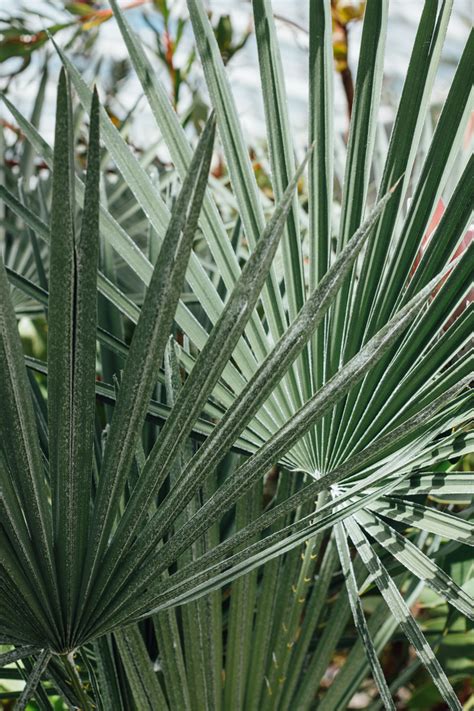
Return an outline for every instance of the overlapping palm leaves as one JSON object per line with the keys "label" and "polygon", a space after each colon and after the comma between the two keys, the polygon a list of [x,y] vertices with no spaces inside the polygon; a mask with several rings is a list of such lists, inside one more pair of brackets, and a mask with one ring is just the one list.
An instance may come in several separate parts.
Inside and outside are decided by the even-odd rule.
{"label": "overlapping palm leaves", "polygon": [[[313,708],[319,684],[351,610],[384,706],[394,707],[377,655],[397,624],[401,627],[450,708],[460,707],[454,690],[409,608],[419,578],[467,618],[474,614],[472,597],[437,564],[433,553],[444,539],[468,546],[473,544],[472,518],[420,503],[414,496],[474,495],[473,474],[435,471],[438,463],[472,451],[470,380],[472,360],[464,351],[472,323],[471,304],[448,328],[448,320],[470,290],[472,246],[451,262],[470,218],[474,163],[466,162],[436,232],[414,272],[419,245],[457,155],[469,108],[474,62],[473,36],[467,43],[414,189],[411,176],[452,3],[425,3],[374,206],[367,208],[382,74],[387,2],[367,2],[336,249],[332,249],[333,126],[331,96],[331,26],[329,2],[310,3],[310,98],[308,154],[297,170],[288,119],[282,68],[270,2],[253,1],[275,202],[271,217],[265,217],[227,76],[202,2],[187,1],[215,117],[210,118],[194,154],[152,65],[113,0],[112,5],[132,62],[183,185],[172,210],[62,49],[54,152],[15,107],[5,101],[31,145],[53,170],[53,195],[49,225],[4,187],[1,198],[28,226],[35,239],[49,243],[49,286],[11,268],[1,271],[2,508],[0,642],[16,646],[1,661],[35,660],[19,706],[24,705],[44,672],[69,700],[85,707],[92,702],[78,680],[69,654],[79,648],[97,683],[94,699],[105,708],[125,706],[128,693],[137,708],[195,708],[195,696],[212,709],[234,703],[236,708]],[[102,142],[150,224],[158,253],[153,265],[99,199],[99,123]],[[242,268],[207,184],[216,121],[250,257]],[[23,358],[7,280],[48,310],[48,363]],[[98,266],[99,239],[111,246],[147,288],[141,309]],[[86,183],[74,173],[70,84],[91,121]],[[365,617],[359,593],[374,582],[393,615],[392,629],[381,635]],[[340,595],[314,652],[310,645],[339,559],[348,596]],[[153,670],[137,622],[152,615],[164,668],[164,689]],[[130,345],[111,323],[97,323],[96,291],[112,309],[136,324]],[[198,223],[224,286],[225,298],[191,247]],[[104,353],[114,353],[125,365],[113,384],[96,381],[96,340],[101,344],[101,373],[106,374]],[[234,579],[227,625],[224,690],[220,587]],[[262,480],[272,467],[281,467],[277,496],[262,510]],[[308,163],[308,229],[295,189]],[[385,553],[411,573],[409,588],[401,593]],[[336,684],[321,703],[345,703],[352,684]],[[207,319],[198,319],[182,296],[185,280]],[[127,673],[127,693],[115,682],[117,652]],[[146,447],[142,435],[146,417],[161,424]],[[32,372],[47,374],[47,404],[34,378]],[[95,397],[107,401],[107,427],[99,441],[105,410],[95,408]],[[236,465],[221,467],[232,450],[246,454]],[[349,667],[358,681],[367,668],[358,659]],[[168,340],[175,327],[187,336],[183,345]],[[309,277],[306,283],[303,246],[309,244]],[[407,526],[422,531],[418,540],[403,534]],[[274,259],[281,240],[282,273]],[[185,610],[179,620],[173,607],[185,601]],[[59,658],[71,677],[65,688]],[[235,528],[221,530],[230,512]],[[76,229],[76,212],[82,207],[81,230]],[[205,441],[190,450],[189,439]]]}

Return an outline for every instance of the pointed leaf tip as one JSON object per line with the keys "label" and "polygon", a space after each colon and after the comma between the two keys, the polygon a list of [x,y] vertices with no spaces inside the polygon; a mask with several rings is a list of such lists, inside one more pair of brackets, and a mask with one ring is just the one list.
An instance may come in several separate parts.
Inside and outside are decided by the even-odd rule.
{"label": "pointed leaf tip", "polygon": [[389,193],[392,194],[394,193],[401,183],[405,175],[405,172],[400,175],[400,176],[389,190]]}

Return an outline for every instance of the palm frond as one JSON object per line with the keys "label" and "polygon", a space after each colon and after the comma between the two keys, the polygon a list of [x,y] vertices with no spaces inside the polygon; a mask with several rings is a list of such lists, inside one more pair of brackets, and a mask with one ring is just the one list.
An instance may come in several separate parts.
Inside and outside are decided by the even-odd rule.
{"label": "palm frond", "polygon": [[[136,709],[328,709],[345,707],[369,674],[385,708],[395,708],[394,693],[424,666],[448,708],[461,708],[453,679],[436,654],[454,621],[474,618],[472,590],[446,559],[474,545],[472,518],[474,475],[465,467],[472,450],[472,241],[465,235],[472,211],[473,158],[459,158],[472,95],[474,36],[467,42],[425,154],[418,153],[452,5],[448,0],[425,3],[386,153],[378,123],[387,23],[387,2],[367,1],[347,150],[334,125],[330,1],[317,0],[309,5],[309,148],[300,162],[293,142],[278,36],[270,0],[252,1],[271,173],[271,200],[258,186],[223,58],[203,0],[188,0],[189,15],[212,109],[194,148],[145,49],[114,0],[113,12],[133,66],[174,166],[158,179],[150,167],[156,147],[137,157],[63,47],[55,46],[63,67],[59,78],[54,150],[37,129],[47,79],[40,83],[30,121],[4,96],[3,100],[26,139],[20,166],[23,182],[0,185],[10,243],[0,266],[0,569],[0,673],[26,683],[14,696],[22,709],[33,695],[41,708],[50,708],[49,695],[59,693],[68,707]],[[450,607],[437,637],[410,611],[427,586]],[[388,679],[381,654],[399,628],[420,660]],[[16,318],[35,312],[47,326],[47,349],[40,358],[24,352]],[[81,176],[75,163],[74,103],[89,117],[87,169]],[[231,189],[209,176],[217,127]],[[338,650],[353,645],[342,669],[327,690],[324,675]],[[32,189],[33,155],[40,155],[53,178]],[[446,206],[433,235],[428,230],[441,196]],[[117,181],[110,185],[103,174],[110,161]],[[306,199],[298,196],[308,166]],[[341,192],[339,227],[333,207]],[[365,603],[376,597],[371,614]]]}

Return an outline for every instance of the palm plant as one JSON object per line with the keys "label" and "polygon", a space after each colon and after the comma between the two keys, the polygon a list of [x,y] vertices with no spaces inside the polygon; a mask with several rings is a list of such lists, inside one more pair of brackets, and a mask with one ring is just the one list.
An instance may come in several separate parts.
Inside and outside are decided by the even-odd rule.
{"label": "palm plant", "polygon": [[[1,408],[0,644],[9,645],[0,657],[5,676],[20,673],[27,680],[15,706],[22,710],[33,695],[41,708],[51,708],[50,694],[59,694],[68,708],[139,709],[331,709],[344,708],[369,674],[380,694],[373,707],[394,708],[394,693],[424,666],[449,709],[462,706],[435,652],[443,641],[443,628],[428,639],[411,608],[427,585],[464,620],[474,618],[474,603],[467,586],[449,573],[449,560],[474,540],[472,521],[473,474],[453,464],[472,450],[470,381],[472,360],[465,351],[473,316],[469,298],[472,246],[459,250],[472,211],[473,159],[466,160],[436,231],[422,252],[420,244],[456,160],[470,105],[474,57],[473,36],[467,43],[415,185],[411,178],[452,4],[449,0],[425,3],[376,194],[369,199],[383,65],[387,2],[367,0],[338,227],[334,225],[331,18],[328,0],[310,3],[308,154],[296,169],[277,39],[269,0],[252,0],[275,204],[265,216],[223,63],[202,0],[187,3],[213,109],[194,152],[152,66],[115,2],[110,1],[129,55],[182,184],[171,203],[135,155],[61,47],[54,151],[5,96],[4,101],[31,147],[53,171],[52,196],[39,217],[22,194],[1,186],[3,203],[27,226],[37,268],[24,273],[14,260],[0,270]],[[149,246],[141,250],[103,198],[100,168],[112,159],[149,227]],[[20,292],[43,309],[48,323],[47,362],[24,356],[16,322]],[[216,124],[228,168],[237,215],[229,231],[207,185]],[[387,682],[379,655],[400,628],[419,659]],[[73,91],[90,119],[86,180],[74,168]],[[110,249],[144,286],[139,304],[117,282]],[[323,678],[337,648],[353,646],[342,669],[326,692]],[[206,239],[208,255],[204,261],[192,248],[197,231]],[[296,188],[308,166],[308,202],[300,203]],[[360,640],[343,641],[351,613]],[[251,252],[242,265],[243,239]]]}

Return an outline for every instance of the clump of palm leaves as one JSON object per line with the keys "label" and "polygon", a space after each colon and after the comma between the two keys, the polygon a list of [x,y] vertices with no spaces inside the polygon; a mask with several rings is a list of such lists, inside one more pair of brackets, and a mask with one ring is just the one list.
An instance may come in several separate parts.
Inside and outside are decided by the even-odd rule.
{"label": "clump of palm leaves", "polygon": [[[470,381],[472,360],[465,352],[473,317],[469,296],[473,248],[463,239],[471,214],[473,159],[464,162],[434,235],[421,242],[456,159],[470,105],[474,56],[473,37],[468,40],[415,185],[411,179],[452,2],[425,3],[375,199],[368,203],[383,66],[387,2],[367,1],[343,185],[340,224],[334,241],[331,4],[323,0],[310,3],[308,152],[297,168],[289,125],[281,61],[269,0],[254,0],[253,7],[275,206],[264,212],[221,56],[202,0],[187,2],[213,109],[194,152],[144,50],[113,0],[115,18],[181,183],[172,200],[137,158],[68,57],[56,46],[64,66],[59,80],[54,151],[8,99],[4,101],[28,143],[52,171],[51,196],[41,187],[0,188],[10,226],[27,226],[11,233],[0,274],[1,411],[0,632],[2,679],[20,674],[27,681],[16,702],[21,710],[33,695],[41,709],[51,708],[50,695],[59,695],[69,709],[343,709],[369,676],[379,693],[372,708],[394,708],[394,696],[423,666],[449,708],[460,708],[460,700],[436,654],[454,617],[463,625],[474,616],[469,584],[450,575],[450,562],[474,542],[472,522],[473,474],[453,464],[472,450]],[[112,160],[123,179],[111,191],[129,190],[147,227],[147,245],[139,247],[109,205],[102,167]],[[46,361],[24,355],[15,318],[25,300],[38,306],[48,324]],[[225,224],[207,182],[217,128],[229,173],[237,219]],[[452,607],[445,628],[426,634],[412,608],[426,586]],[[416,653],[416,660],[387,681],[380,656],[399,629]],[[74,97],[90,118],[86,178],[74,166]],[[117,278],[117,261],[143,288],[139,300]],[[344,665],[330,685],[326,676],[337,650],[348,649]],[[308,169],[308,203],[301,204],[295,187]],[[207,258],[192,250],[198,233],[207,241]],[[242,264],[243,241],[251,253]],[[351,638],[351,614],[359,637]],[[21,237],[20,255],[11,245]]]}

